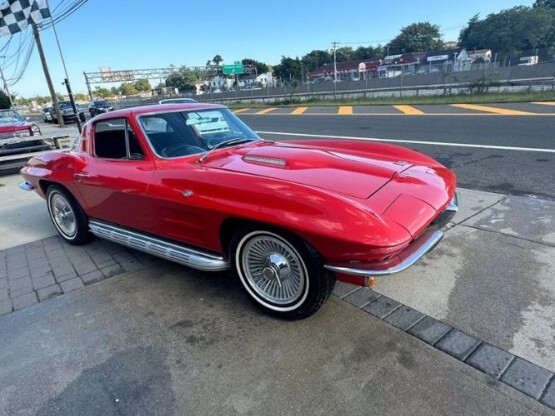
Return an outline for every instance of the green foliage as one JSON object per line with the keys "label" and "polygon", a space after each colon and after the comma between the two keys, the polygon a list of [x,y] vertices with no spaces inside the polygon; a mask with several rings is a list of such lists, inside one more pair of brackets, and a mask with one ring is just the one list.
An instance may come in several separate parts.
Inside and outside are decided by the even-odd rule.
{"label": "green foliage", "polygon": [[402,28],[399,34],[387,46],[390,55],[413,52],[424,52],[442,49],[443,43],[438,26],[427,22],[418,22]]}
{"label": "green foliage", "polygon": [[469,20],[468,24],[461,32],[459,38],[459,45],[469,50],[474,49],[488,48],[501,55],[510,55],[522,51],[536,49],[551,48],[555,47],[555,8],[543,7],[532,8],[520,6],[490,14],[481,21],[477,14]]}
{"label": "green foliage", "polygon": [[534,8],[543,7],[555,8],[555,0],[536,0],[534,4],[533,5]]}
{"label": "green foliage", "polygon": [[250,65],[255,69],[256,73],[257,74],[261,74],[265,73],[269,71],[269,66],[264,63],[249,58],[245,58],[241,61],[243,65]]}
{"label": "green foliage", "polygon": [[376,60],[384,57],[385,54],[384,49],[381,45],[374,47],[370,46],[366,47],[362,46],[359,47],[353,52],[352,59],[357,60]]}
{"label": "green foliage", "polygon": [[[198,80],[197,75],[191,70],[183,66],[181,69],[172,73],[167,77],[164,84],[168,87],[178,88],[179,92],[189,92],[197,90],[195,84]],[[213,61],[216,63],[216,60]]]}
{"label": "green foliage", "polygon": [[106,88],[98,86],[97,85],[94,89],[93,94],[94,97],[102,98],[106,98],[110,96],[111,95],[111,91]]}
{"label": "green foliage", "polygon": [[353,59],[354,51],[352,47],[341,47],[336,49],[336,60],[337,62],[341,62],[348,61]]}
{"label": "green foliage", "polygon": [[135,87],[134,83],[128,82],[130,83],[122,83],[119,89],[122,95],[127,96],[133,95],[137,94],[137,90]]}
{"label": "green foliage", "polygon": [[301,61],[298,57],[294,59],[289,57],[285,57],[283,56],[279,65],[274,66],[274,75],[278,78],[285,80],[300,79],[302,71],[301,68]]}
{"label": "green foliage", "polygon": [[148,79],[139,79],[141,80],[137,80],[134,84],[136,90],[140,92],[144,92],[151,91],[152,89],[151,85]]}
{"label": "green foliage", "polygon": [[74,99],[77,101],[81,102],[86,101],[88,100],[88,96],[86,94],[82,93],[77,93],[74,95]]}
{"label": "green foliage", "polygon": [[0,91],[0,109],[9,109],[10,107],[10,101],[8,95],[6,94],[2,91]]}
{"label": "green foliage", "polygon": [[222,59],[221,55],[217,54],[217,56],[216,54],[212,60],[212,61],[216,66],[220,66],[220,63],[223,62],[223,57]]}
{"label": "green foliage", "polygon": [[327,63],[333,62],[333,56],[328,51],[322,50],[313,50],[301,58],[301,62],[303,63],[303,67],[305,71],[309,72],[314,70],[319,67]]}

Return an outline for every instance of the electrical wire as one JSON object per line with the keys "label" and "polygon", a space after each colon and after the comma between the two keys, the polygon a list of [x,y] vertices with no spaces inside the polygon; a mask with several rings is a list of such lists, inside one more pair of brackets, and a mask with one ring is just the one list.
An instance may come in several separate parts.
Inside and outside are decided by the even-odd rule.
{"label": "electrical wire", "polygon": [[[29,64],[35,45],[34,38],[30,30],[25,30],[19,33],[19,44],[14,53],[9,54],[10,47],[15,36],[11,35],[7,41],[0,49],[0,54],[4,53],[2,63],[2,67],[5,73],[7,68],[13,68],[13,72],[11,76],[6,79],[6,83],[11,87],[21,80]],[[42,31],[50,28],[54,25],[64,20],[85,4],[88,0],[62,0],[50,11],[51,17],[37,24],[37,30]]]}

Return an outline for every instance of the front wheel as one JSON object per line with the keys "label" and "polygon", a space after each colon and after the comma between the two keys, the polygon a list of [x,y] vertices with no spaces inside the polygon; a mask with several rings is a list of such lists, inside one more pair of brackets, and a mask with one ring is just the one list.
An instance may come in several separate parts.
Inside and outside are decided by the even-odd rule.
{"label": "front wheel", "polygon": [[73,245],[82,245],[88,242],[92,237],[88,229],[88,220],[82,209],[70,193],[62,187],[58,185],[51,185],[47,191],[47,202],[48,212],[53,223],[58,232],[64,240]]}
{"label": "front wheel", "polygon": [[332,292],[335,282],[334,277],[323,269],[320,259],[315,250],[302,240],[286,232],[261,229],[249,229],[237,234],[231,245],[231,257],[234,268],[250,300],[258,307],[270,314],[285,319],[300,319],[308,317],[317,311],[325,302]]}

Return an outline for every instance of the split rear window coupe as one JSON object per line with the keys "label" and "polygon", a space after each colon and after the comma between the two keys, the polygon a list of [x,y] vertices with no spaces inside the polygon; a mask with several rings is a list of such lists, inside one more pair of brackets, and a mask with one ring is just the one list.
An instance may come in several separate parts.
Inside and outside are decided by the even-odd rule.
{"label": "split rear window coupe", "polygon": [[260,308],[281,318],[297,319],[309,316],[318,310],[331,294],[336,280],[364,286],[374,281],[375,277],[396,273],[409,267],[437,244],[443,235],[440,229],[457,210],[454,173],[432,159],[409,149],[379,143],[339,140],[294,140],[281,142],[261,139],[226,107],[206,104],[167,104],[120,110],[99,115],[85,125],[80,141],[71,152],[52,151],[33,157],[22,170],[22,189],[33,190],[46,199],[49,214],[60,236],[71,244],[85,244],[94,235],[204,271],[233,270],[248,297]]}

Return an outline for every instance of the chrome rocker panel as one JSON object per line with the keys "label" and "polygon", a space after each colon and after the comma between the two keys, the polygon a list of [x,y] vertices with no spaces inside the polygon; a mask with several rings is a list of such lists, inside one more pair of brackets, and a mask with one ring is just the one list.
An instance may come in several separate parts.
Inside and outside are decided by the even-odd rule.
{"label": "chrome rocker panel", "polygon": [[183,246],[122,228],[96,220],[90,220],[89,225],[90,231],[96,236],[158,257],[203,271],[221,271],[229,269],[229,262],[220,256]]}

